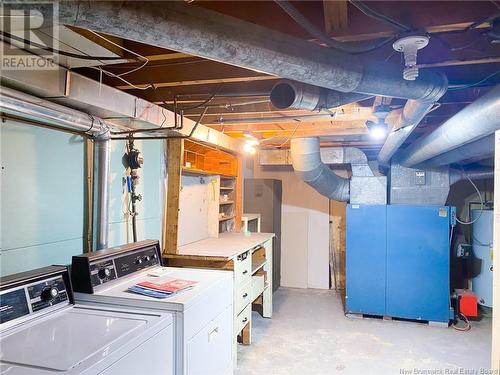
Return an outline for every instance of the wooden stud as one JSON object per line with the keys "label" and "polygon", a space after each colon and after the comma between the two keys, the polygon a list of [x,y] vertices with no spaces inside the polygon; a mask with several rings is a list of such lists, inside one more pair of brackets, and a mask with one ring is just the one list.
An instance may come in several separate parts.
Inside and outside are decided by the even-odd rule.
{"label": "wooden stud", "polygon": [[167,149],[167,176],[166,209],[163,240],[164,242],[164,253],[169,254],[177,254],[178,238],[179,199],[180,197],[181,175],[181,170],[183,163],[183,139],[169,139],[166,141]]}
{"label": "wooden stud", "polygon": [[238,232],[241,230],[241,219],[243,208],[242,209],[243,204],[242,200],[243,190],[243,161],[242,157],[238,157],[237,162],[237,175],[235,185],[235,231]]}
{"label": "wooden stud", "polygon": [[242,342],[240,342],[244,345],[250,345],[251,343],[251,322],[247,323],[241,332]]}

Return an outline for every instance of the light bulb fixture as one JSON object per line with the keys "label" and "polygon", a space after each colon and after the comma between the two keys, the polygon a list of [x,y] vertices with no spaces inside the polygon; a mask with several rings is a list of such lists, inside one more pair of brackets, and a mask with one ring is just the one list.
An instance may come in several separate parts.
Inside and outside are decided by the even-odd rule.
{"label": "light bulb fixture", "polygon": [[367,127],[370,135],[373,139],[380,140],[386,137],[388,129],[386,124],[383,122],[379,122],[367,121],[366,124]]}
{"label": "light bulb fixture", "polygon": [[256,150],[255,151],[255,147],[248,143],[245,143],[243,147],[243,149],[246,153],[251,154],[255,154]]}
{"label": "light bulb fixture", "polygon": [[429,41],[429,37],[426,35],[410,35],[396,40],[393,44],[393,50],[403,53],[405,62],[405,67],[403,71],[403,78],[406,80],[415,80],[418,76],[417,57],[417,51],[423,48],[428,45]]}

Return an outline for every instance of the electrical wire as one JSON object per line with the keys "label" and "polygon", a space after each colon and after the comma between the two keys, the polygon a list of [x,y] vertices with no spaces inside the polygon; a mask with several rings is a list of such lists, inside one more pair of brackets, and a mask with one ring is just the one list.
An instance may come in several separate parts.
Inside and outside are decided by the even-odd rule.
{"label": "electrical wire", "polygon": [[[10,45],[25,50],[12,43],[11,39],[12,40],[23,43],[32,47],[34,47],[57,54],[63,56],[80,59],[87,60],[98,61],[102,61],[123,60],[123,57],[100,56],[96,56],[84,55],[74,53],[60,50],[31,41],[8,33],[0,30],[0,34],[3,41]],[[6,38],[10,40],[8,42]]]}
{"label": "electrical wire", "polygon": [[480,211],[480,213],[474,220],[466,222],[459,219],[457,214],[456,220],[461,224],[464,225],[470,225],[476,222],[482,215],[484,208],[484,201],[479,189],[477,187],[472,180],[465,172],[462,168],[462,170],[466,178],[472,185],[476,191],[479,197],[481,206]]}
{"label": "electrical wire", "polygon": [[303,29],[329,47],[346,53],[355,54],[367,53],[375,50],[391,42],[395,39],[395,35],[381,40],[363,45],[348,45],[348,44],[336,41],[319,29],[304,16],[287,0],[274,0],[277,5],[286,13]]}
{"label": "electrical wire", "polygon": [[484,82],[500,73],[500,70],[497,70],[497,71],[491,74],[479,81],[471,84],[459,85],[450,85],[448,89],[449,91],[453,91],[457,90],[464,89],[472,87],[477,86]]}
{"label": "electrical wire", "polygon": [[455,322],[454,324],[453,322],[452,326],[455,330],[465,332],[470,330],[471,329],[471,325],[469,321],[465,315],[461,313],[459,313],[458,316],[458,320],[461,320],[465,322],[467,326],[463,327],[458,327]]}
{"label": "electrical wire", "polygon": [[149,62],[148,58],[122,46],[103,36],[91,30],[87,30],[96,36],[117,47],[136,56],[144,61],[142,65],[124,73],[116,74],[117,76],[121,77],[139,70],[146,66]]}
{"label": "electrical wire", "polygon": [[401,31],[408,32],[412,31],[412,28],[401,23],[383,14],[379,13],[360,1],[350,0],[350,3],[356,7],[359,10],[366,15],[370,17],[378,20],[396,28]]}

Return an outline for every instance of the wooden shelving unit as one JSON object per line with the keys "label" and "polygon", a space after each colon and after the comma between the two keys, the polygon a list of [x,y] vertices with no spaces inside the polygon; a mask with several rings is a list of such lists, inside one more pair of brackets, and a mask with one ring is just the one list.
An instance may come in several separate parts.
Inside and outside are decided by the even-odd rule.
{"label": "wooden shelving unit", "polygon": [[218,223],[218,233],[239,231],[241,226],[242,188],[241,165],[241,161],[235,156],[226,152],[189,140],[184,140],[182,173],[188,175],[195,175],[206,176],[210,175],[219,176],[220,180],[220,185],[218,197],[219,201],[219,214],[218,218],[214,218]]}
{"label": "wooden shelving unit", "polygon": [[219,233],[225,232],[229,232],[234,231],[235,225],[235,212],[236,214],[235,203],[236,181],[236,177],[225,176],[221,176],[220,179],[219,212]]}

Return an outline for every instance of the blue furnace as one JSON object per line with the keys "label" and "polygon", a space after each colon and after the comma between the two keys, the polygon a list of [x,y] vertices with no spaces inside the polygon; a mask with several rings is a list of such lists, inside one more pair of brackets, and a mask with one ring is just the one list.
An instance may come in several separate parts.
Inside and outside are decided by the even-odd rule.
{"label": "blue furnace", "polygon": [[455,225],[455,208],[444,206],[379,205],[347,205],[346,238],[346,311],[351,313],[388,316],[392,317],[440,322],[447,322],[454,317],[450,304],[450,228]]}

